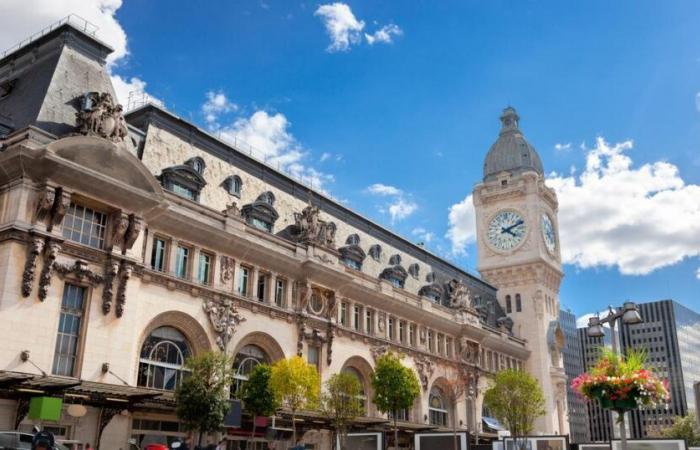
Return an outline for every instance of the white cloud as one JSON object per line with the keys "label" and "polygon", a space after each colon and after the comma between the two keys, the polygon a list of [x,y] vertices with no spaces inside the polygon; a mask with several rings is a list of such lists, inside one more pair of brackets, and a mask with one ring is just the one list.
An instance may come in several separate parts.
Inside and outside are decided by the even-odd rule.
{"label": "white cloud", "polygon": [[452,253],[456,255],[465,255],[467,246],[476,241],[476,233],[475,212],[473,204],[472,195],[468,195],[465,199],[449,208],[448,219],[448,230],[446,236],[451,242],[452,246]]}
{"label": "white cloud", "polygon": [[393,36],[399,36],[402,34],[402,30],[397,25],[393,24],[389,24],[382,27],[378,30],[371,34],[365,33],[365,37],[368,43],[368,44],[372,45],[376,43],[393,43]]}
{"label": "white cloud", "polygon": [[352,45],[359,43],[361,39],[361,33],[365,25],[364,21],[358,20],[354,15],[350,7],[346,3],[337,2],[332,4],[326,4],[322,5],[315,11],[314,15],[320,17],[331,40],[330,44],[327,48],[327,52],[348,51]]}
{"label": "white cloud", "polygon": [[554,149],[557,151],[566,151],[571,149],[572,145],[571,143],[567,143],[563,144],[561,143],[557,143],[554,145]]}
{"label": "white cloud", "polygon": [[327,194],[325,187],[334,180],[333,175],[321,172],[304,164],[308,153],[296,139],[290,131],[291,124],[283,113],[272,113],[262,110],[258,110],[249,117],[240,117],[227,126],[214,128],[220,138],[230,143],[240,150],[248,153],[289,174],[315,189]]}
{"label": "white cloud", "polygon": [[380,183],[376,183],[371,185],[367,189],[367,191],[374,195],[387,196],[397,196],[402,194],[402,191],[394,186],[386,185]]}
{"label": "white cloud", "polygon": [[331,153],[325,152],[323,152],[319,160],[321,162],[323,162],[327,160],[332,157]]}
{"label": "white cloud", "polygon": [[698,268],[696,273],[696,277],[699,281],[700,279],[700,268]]}
{"label": "white cloud", "polygon": [[211,126],[216,127],[220,116],[238,109],[237,105],[229,100],[223,91],[208,91],[206,94],[207,101],[202,105],[202,110],[206,122]]}
{"label": "white cloud", "polygon": [[407,200],[402,197],[397,197],[388,207],[388,211],[391,218],[391,222],[394,223],[397,221],[400,221],[408,217],[416,211],[418,206],[417,204],[409,200]]}
{"label": "white cloud", "polygon": [[[116,18],[116,12],[122,5],[122,0],[1,0],[0,5],[0,16],[3,22],[0,28],[0,51],[7,49],[66,16],[73,14],[87,21],[98,28],[96,36],[113,48],[114,52],[107,57],[108,66],[119,102],[127,106],[129,91],[143,91],[146,83],[136,77],[126,79],[112,73],[112,69],[128,55],[127,37],[126,33]],[[74,18],[72,23],[77,23],[80,19]],[[156,100],[149,96],[149,100]]]}
{"label": "white cloud", "polygon": [[675,165],[661,160],[634,168],[632,159],[625,153],[633,148],[633,143],[628,141],[611,145],[599,136],[595,148],[587,149],[586,168],[580,175],[559,176],[555,174],[549,177],[547,184],[556,190],[559,201],[559,222],[563,262],[583,268],[616,266],[622,274],[643,275],[663,267],[675,264],[686,258],[700,256],[700,186],[685,183]]}
{"label": "white cloud", "polygon": [[412,235],[418,236],[421,241],[426,244],[430,243],[435,237],[435,234],[429,231],[422,227],[415,227],[411,232]]}

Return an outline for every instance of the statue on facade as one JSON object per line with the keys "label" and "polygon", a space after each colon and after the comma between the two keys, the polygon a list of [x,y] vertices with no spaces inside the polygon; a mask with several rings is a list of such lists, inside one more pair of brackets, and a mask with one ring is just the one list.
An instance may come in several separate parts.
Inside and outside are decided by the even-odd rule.
{"label": "statue on facade", "polygon": [[225,351],[228,343],[231,339],[237,326],[246,319],[238,313],[229,300],[223,300],[219,302],[212,300],[205,300],[202,307],[207,314],[214,330],[217,335],[216,342],[218,347],[223,351]]}
{"label": "statue on facade", "polygon": [[470,308],[470,293],[468,287],[464,284],[455,279],[450,281],[448,285],[450,294],[450,306],[454,308],[462,310]]}
{"label": "statue on facade", "polygon": [[111,94],[107,93],[91,92],[87,92],[82,99],[80,109],[76,114],[76,122],[80,133],[84,135],[95,136],[101,137],[116,142],[123,142],[128,134],[128,129],[125,121],[123,117],[123,109],[121,105],[115,103]]}
{"label": "statue on facade", "polygon": [[460,340],[460,356],[463,361],[470,364],[479,365],[480,347],[479,343],[468,339],[467,337],[462,337]]}
{"label": "statue on facade", "polygon": [[221,263],[221,269],[220,276],[222,284],[226,284],[233,279],[234,273],[234,260],[230,256],[222,255],[220,259]]}
{"label": "statue on facade", "polygon": [[414,357],[414,361],[419,377],[423,390],[427,390],[429,386],[429,382],[434,372],[435,367],[435,363],[431,359],[423,355],[419,355]]}
{"label": "statue on facade", "polygon": [[295,222],[293,234],[294,238],[299,242],[305,244],[315,244],[333,248],[335,245],[335,234],[337,227],[333,222],[327,222],[320,219],[320,209],[310,203],[303,209],[301,213],[294,213]]}

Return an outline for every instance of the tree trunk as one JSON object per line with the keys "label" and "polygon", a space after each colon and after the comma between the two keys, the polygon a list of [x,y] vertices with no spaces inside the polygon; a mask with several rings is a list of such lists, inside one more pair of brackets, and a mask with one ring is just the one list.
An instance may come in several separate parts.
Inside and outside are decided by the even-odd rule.
{"label": "tree trunk", "polygon": [[456,407],[453,406],[452,422],[453,434],[453,450],[459,450],[458,447],[457,433],[456,416]]}
{"label": "tree trunk", "polygon": [[253,440],[255,439],[256,427],[256,417],[257,417],[254,413],[253,415],[253,425],[251,437],[251,440]]}
{"label": "tree trunk", "polygon": [[395,412],[394,417],[394,449],[397,450],[399,449],[398,438],[398,432],[397,421],[396,417],[397,415]]}
{"label": "tree trunk", "polygon": [[297,442],[296,434],[295,419],[295,412],[293,409],[292,414],[292,420],[293,438],[293,446],[296,446]]}
{"label": "tree trunk", "polygon": [[202,430],[199,430],[198,442],[198,446],[201,447],[202,442],[203,432]]}

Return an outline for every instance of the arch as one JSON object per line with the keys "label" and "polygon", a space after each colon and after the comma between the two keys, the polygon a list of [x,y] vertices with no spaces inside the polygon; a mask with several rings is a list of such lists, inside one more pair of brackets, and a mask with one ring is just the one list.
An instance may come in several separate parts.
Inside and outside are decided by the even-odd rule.
{"label": "arch", "polygon": [[274,338],[265,332],[255,331],[257,332],[252,332],[246,335],[238,341],[232,355],[236,355],[245,345],[254,345],[259,347],[267,354],[270,359],[271,364],[272,363],[285,358],[285,354],[282,348]]}
{"label": "arch", "polygon": [[360,381],[362,385],[365,398],[366,396],[365,405],[366,410],[365,413],[368,416],[374,416],[375,414],[374,405],[372,401],[373,395],[373,391],[371,382],[371,378],[373,374],[373,367],[367,360],[360,356],[355,355],[346,360],[341,369],[341,373],[347,369],[351,369],[357,373],[360,377]]}
{"label": "arch", "polygon": [[188,314],[178,311],[166,311],[153,318],[144,329],[139,340],[139,350],[147,337],[156,329],[165,326],[173,327],[179,331],[185,336],[192,346],[192,351],[195,356],[203,352],[212,350],[214,347],[205,330],[197,320]]}
{"label": "arch", "polygon": [[429,423],[433,425],[444,426],[449,425],[451,418],[450,416],[454,413],[454,409],[450,399],[449,390],[449,384],[444,377],[438,377],[433,383],[428,393],[428,409]]}

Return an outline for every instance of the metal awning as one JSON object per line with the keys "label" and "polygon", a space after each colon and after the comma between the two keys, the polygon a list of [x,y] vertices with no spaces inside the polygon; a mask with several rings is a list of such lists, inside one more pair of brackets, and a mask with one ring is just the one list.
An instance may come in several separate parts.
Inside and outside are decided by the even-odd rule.
{"label": "metal awning", "polygon": [[496,432],[500,431],[504,431],[507,429],[496,419],[491,417],[483,416],[482,419],[484,425],[489,429],[496,431]]}

